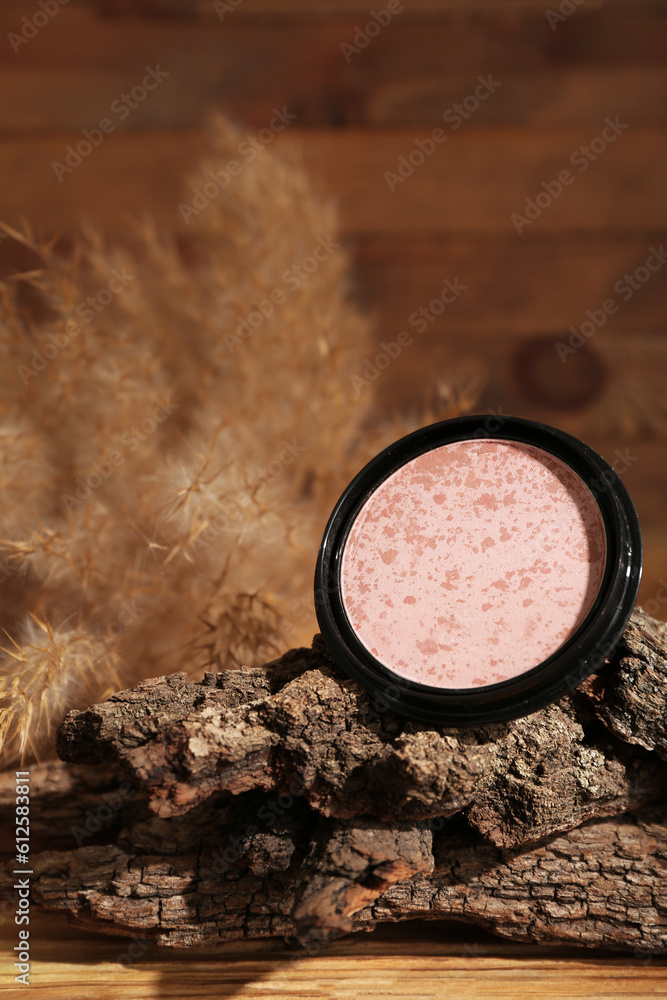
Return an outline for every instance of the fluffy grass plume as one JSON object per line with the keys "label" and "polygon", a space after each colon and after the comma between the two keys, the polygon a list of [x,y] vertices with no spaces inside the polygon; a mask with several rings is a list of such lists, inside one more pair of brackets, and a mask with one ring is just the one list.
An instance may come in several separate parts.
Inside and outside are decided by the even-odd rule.
{"label": "fluffy grass plume", "polygon": [[[191,221],[186,239],[158,233],[145,223],[120,247],[87,230],[72,240],[43,245],[26,233],[7,231],[0,256],[13,262],[1,274],[0,553],[1,618],[0,719],[4,764],[53,754],[54,730],[69,709],[81,707],[150,675],[263,661],[311,637],[316,627],[310,592],[317,548],[331,506],[350,478],[376,450],[411,427],[396,418],[391,427],[369,420],[370,397],[351,390],[370,348],[368,324],[346,296],[347,255],[340,244],[331,207],[313,193],[299,165],[265,149]],[[209,156],[190,182],[197,187],[232,156],[241,137],[221,119],[212,128]],[[450,398],[441,417],[461,408]]]}

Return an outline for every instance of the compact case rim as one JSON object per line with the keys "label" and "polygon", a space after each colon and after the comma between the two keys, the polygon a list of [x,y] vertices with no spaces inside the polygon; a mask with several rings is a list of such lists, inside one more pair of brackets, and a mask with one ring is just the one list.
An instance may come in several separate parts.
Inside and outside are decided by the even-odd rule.
{"label": "compact case rim", "polygon": [[[445,727],[500,722],[527,715],[559,699],[601,668],[619,640],[635,603],[642,572],[642,544],[638,516],[627,490],[614,469],[592,448],[564,431],[523,418],[504,416],[472,415],[431,424],[401,438],[373,458],[352,480],[334,507],[323,536],[315,570],[315,606],[319,626],[326,645],[338,666],[372,695],[376,709],[389,709],[407,717]],[[462,689],[434,687],[405,679],[376,660],[356,636],[344,608],[340,585],[341,562],[347,536],[361,508],[379,485],[404,464],[437,447],[459,441],[476,439],[514,441],[540,448],[566,463],[592,491],[603,521],[606,540],[605,568],[599,591],[585,619],[571,637],[547,659],[514,678],[489,685]]]}

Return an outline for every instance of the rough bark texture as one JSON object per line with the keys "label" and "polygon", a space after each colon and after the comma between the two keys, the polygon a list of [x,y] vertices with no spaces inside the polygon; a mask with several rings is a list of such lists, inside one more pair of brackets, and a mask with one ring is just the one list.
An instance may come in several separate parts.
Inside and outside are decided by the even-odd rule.
{"label": "rough bark texture", "polygon": [[[45,906],[67,910],[80,924],[114,933],[140,932],[168,945],[182,945],[277,934],[314,941],[384,921],[416,917],[464,919],[514,939],[664,951],[667,945],[667,810],[660,805],[667,784],[667,628],[636,610],[610,666],[555,705],[515,722],[486,728],[437,730],[397,718],[338,673],[319,640],[266,666],[207,675],[202,682],[188,682],[184,674],[151,680],[66,719],[59,733],[59,754],[74,764],[68,778],[44,768],[33,785],[33,815],[41,815],[40,799],[48,804],[52,844],[79,848],[33,856],[33,897]],[[84,763],[105,764],[94,769],[114,810],[94,808],[95,783]],[[78,786],[83,793],[78,824],[70,801]]]}
{"label": "rough bark texture", "polygon": [[[136,821],[140,813],[149,814],[146,800],[128,781],[116,765],[90,767],[83,765],[64,765],[59,761],[50,761],[30,768],[31,804],[37,803],[30,813],[30,831],[32,847],[38,842],[57,843],[69,847],[78,840],[82,842],[96,834],[118,828],[126,815]],[[0,817],[10,817],[13,813],[16,796],[15,772],[0,773]]]}
{"label": "rough bark texture", "polygon": [[643,953],[664,953],[667,942],[667,809],[656,806],[620,817],[594,821],[520,851],[499,849],[473,834],[457,816],[432,829],[424,821],[384,823],[367,818],[339,821],[318,816],[298,798],[278,817],[278,799],[269,807],[265,796],[249,792],[236,802],[197,807],[194,814],[165,820],[155,816],[122,831],[115,844],[38,854],[33,860],[33,900],[47,908],[65,910],[79,926],[116,934],[137,934],[166,945],[182,947],[252,937],[280,935],[313,944],[352,930],[370,929],[380,922],[415,918],[464,920],[514,940],[628,949]]}

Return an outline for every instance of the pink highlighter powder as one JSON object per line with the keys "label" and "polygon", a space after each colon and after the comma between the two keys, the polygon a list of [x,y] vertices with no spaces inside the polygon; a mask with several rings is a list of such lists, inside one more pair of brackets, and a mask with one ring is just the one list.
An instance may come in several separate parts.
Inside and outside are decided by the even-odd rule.
{"label": "pink highlighter powder", "polygon": [[586,484],[567,465],[544,450],[509,440],[464,440],[442,446],[406,463],[381,483],[360,509],[345,543],[341,569],[341,591],[345,611],[358,639],[380,663],[404,678],[436,687],[463,688],[492,684],[519,675],[547,659],[574,633],[592,607],[602,580],[606,557],[605,530],[597,504]]}

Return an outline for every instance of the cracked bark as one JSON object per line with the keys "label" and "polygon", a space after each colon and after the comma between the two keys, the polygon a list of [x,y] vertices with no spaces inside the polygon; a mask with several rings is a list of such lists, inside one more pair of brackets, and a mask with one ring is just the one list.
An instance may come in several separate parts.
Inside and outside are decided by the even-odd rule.
{"label": "cracked bark", "polygon": [[[663,951],[667,942],[667,813],[658,805],[667,783],[667,627],[636,610],[610,665],[556,704],[523,719],[493,727],[438,730],[397,718],[339,673],[317,637],[311,650],[294,650],[270,665],[207,675],[202,682],[188,682],[184,674],[150,680],[66,719],[59,732],[58,752],[85,773],[84,763],[104,764],[105,781],[131,781],[136,793],[117,808],[103,844],[87,840],[79,849],[34,855],[33,897],[44,906],[66,910],[79,924],[113,933],[138,932],[176,946],[275,934],[315,941],[385,921],[418,917],[463,919],[513,939]],[[60,810],[51,788],[50,817],[54,845],[72,846],[71,807]]]}

